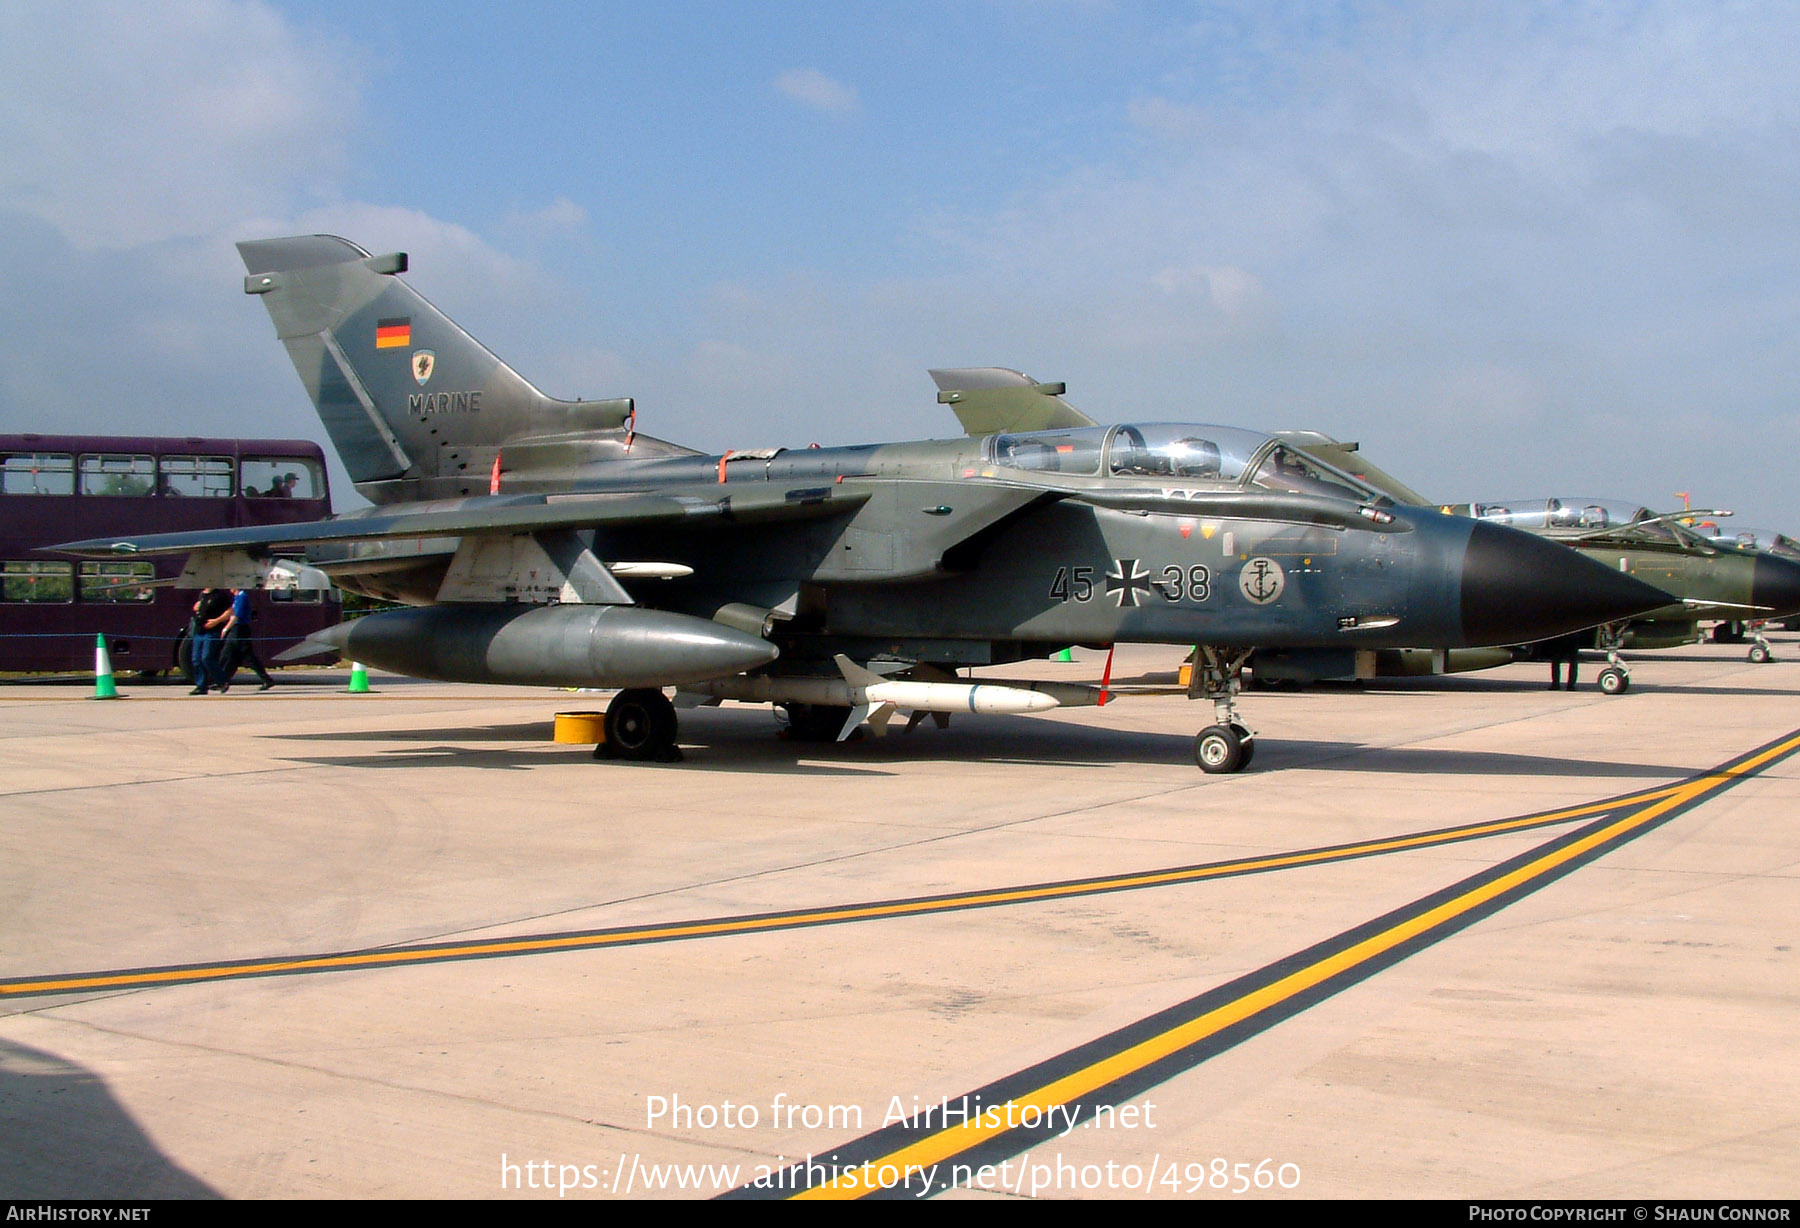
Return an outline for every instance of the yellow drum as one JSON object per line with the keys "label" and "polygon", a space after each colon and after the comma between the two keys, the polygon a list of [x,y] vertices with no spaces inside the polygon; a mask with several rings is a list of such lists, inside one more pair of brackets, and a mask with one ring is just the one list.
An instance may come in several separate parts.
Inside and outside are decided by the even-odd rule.
{"label": "yellow drum", "polygon": [[555,715],[553,742],[560,743],[597,745],[604,742],[604,714],[599,712],[562,712]]}

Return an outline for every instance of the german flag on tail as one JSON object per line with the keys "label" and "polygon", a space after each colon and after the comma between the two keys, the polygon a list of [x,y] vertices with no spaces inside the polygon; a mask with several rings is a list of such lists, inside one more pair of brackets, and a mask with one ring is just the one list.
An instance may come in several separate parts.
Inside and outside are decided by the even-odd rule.
{"label": "german flag on tail", "polygon": [[411,343],[411,326],[410,317],[378,319],[375,342],[376,348],[380,349],[409,347]]}

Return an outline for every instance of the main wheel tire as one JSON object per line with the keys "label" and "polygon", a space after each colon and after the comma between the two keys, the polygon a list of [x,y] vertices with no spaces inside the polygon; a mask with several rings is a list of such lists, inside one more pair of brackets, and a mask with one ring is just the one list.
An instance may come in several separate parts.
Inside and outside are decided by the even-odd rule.
{"label": "main wheel tire", "polygon": [[1615,667],[1608,667],[1601,670],[1597,678],[1597,683],[1601,691],[1607,695],[1622,695],[1629,687],[1629,675],[1622,670]]}
{"label": "main wheel tire", "polygon": [[184,629],[178,636],[174,646],[173,659],[173,666],[191,687],[196,679],[193,660],[193,641]]}
{"label": "main wheel tire", "polygon": [[1229,726],[1214,725],[1205,728],[1196,735],[1194,754],[1200,770],[1209,774],[1227,774],[1240,770],[1246,760],[1245,743],[1236,730]]}
{"label": "main wheel tire", "polygon": [[620,692],[609,705],[604,718],[605,747],[612,757],[641,761],[668,761],[678,757],[676,746],[678,720],[674,707],[660,689],[634,688]]}
{"label": "main wheel tire", "polygon": [[1772,659],[1772,653],[1769,648],[1761,644],[1751,646],[1748,655],[1749,662],[1760,664],[1769,663]]}

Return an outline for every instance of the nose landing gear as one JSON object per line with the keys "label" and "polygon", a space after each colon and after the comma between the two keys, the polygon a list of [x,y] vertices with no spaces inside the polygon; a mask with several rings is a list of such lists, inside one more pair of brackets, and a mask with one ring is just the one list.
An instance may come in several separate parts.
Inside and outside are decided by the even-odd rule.
{"label": "nose landing gear", "polygon": [[1253,650],[1201,646],[1196,649],[1188,690],[1189,699],[1210,698],[1215,708],[1215,723],[1204,728],[1196,735],[1194,753],[1197,765],[1207,774],[1226,774],[1239,771],[1249,765],[1255,754],[1255,733],[1243,721],[1237,710],[1236,699],[1242,685],[1242,672]]}

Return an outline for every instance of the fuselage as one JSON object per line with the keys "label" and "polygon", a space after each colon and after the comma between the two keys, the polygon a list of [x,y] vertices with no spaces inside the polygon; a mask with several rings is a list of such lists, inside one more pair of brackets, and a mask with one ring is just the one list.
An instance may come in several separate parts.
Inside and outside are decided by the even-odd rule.
{"label": "fuselage", "polygon": [[[541,470],[509,468],[503,451],[497,502],[659,494],[713,508],[742,492],[785,488],[793,498],[859,495],[851,510],[802,522],[761,523],[722,516],[703,533],[679,522],[597,531],[591,548],[601,559],[672,563],[691,575],[632,585],[632,597],[646,606],[763,627],[786,661],[828,661],[836,653],[967,665],[1014,659],[1072,643],[1148,642],[1220,645],[1455,648],[1521,642],[1604,620],[1621,599],[1644,604],[1635,586],[1576,556],[1530,536],[1426,508],[1398,508],[1354,479],[1263,434],[1203,424],[1136,424],[868,446],[646,456],[608,447],[606,458]],[[436,600],[454,539],[441,539],[434,551],[409,542],[357,547],[358,560],[321,554],[343,583],[422,603]],[[1546,572],[1565,577],[1545,590]]]}

